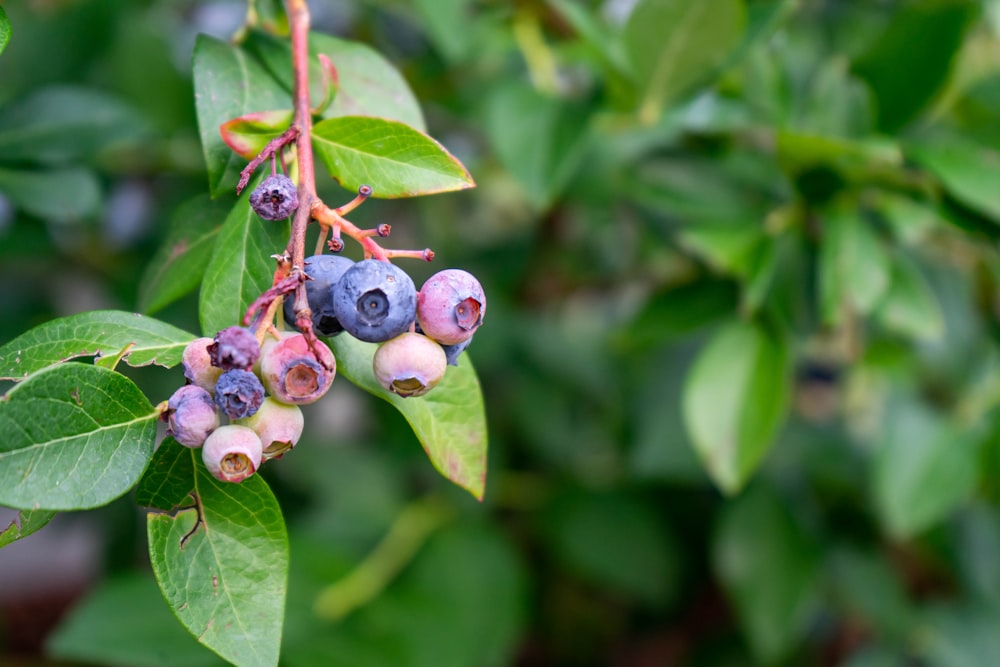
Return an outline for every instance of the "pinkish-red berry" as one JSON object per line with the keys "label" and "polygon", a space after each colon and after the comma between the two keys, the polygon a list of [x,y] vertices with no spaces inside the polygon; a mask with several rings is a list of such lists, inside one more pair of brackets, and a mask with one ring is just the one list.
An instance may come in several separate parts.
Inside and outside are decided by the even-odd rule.
{"label": "pinkish-red berry", "polygon": [[445,375],[447,364],[446,354],[440,345],[426,336],[408,331],[380,345],[373,358],[373,370],[380,384],[386,389],[403,397],[421,396],[431,390]]}
{"label": "pinkish-red berry", "polygon": [[262,458],[262,443],[257,434],[251,429],[245,426],[232,424],[219,427],[205,441],[202,451],[203,460],[210,473],[219,480],[229,482],[240,482],[254,474],[260,465]]}
{"label": "pinkish-red berry", "polygon": [[323,396],[329,389],[336,374],[336,361],[328,346],[317,340],[314,347],[319,359],[302,334],[284,334],[280,340],[265,344],[259,367],[261,379],[268,393],[282,403],[303,405],[314,402]]}
{"label": "pinkish-red berry", "polygon": [[208,347],[214,343],[213,338],[201,337],[194,340],[186,346],[182,354],[182,362],[185,378],[190,382],[210,392],[214,392],[215,385],[223,370],[212,365]]}
{"label": "pinkish-red berry", "polygon": [[249,427],[257,433],[260,438],[264,448],[263,455],[264,460],[279,458],[286,452],[296,445],[304,429],[304,419],[302,411],[298,406],[282,403],[271,397],[267,397],[257,412],[249,418],[236,420],[235,423]]}
{"label": "pinkish-red berry", "polygon": [[417,297],[417,321],[424,334],[444,345],[453,345],[469,339],[482,323],[486,310],[486,298],[481,285],[477,279],[468,272],[458,269],[446,269],[433,275],[423,284]]}

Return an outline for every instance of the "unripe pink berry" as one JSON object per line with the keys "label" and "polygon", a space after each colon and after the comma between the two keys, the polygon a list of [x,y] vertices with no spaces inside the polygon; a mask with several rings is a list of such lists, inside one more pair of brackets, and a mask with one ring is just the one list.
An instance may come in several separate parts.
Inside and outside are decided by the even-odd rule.
{"label": "unripe pink berry", "polygon": [[214,387],[223,370],[212,365],[208,347],[214,343],[214,339],[207,337],[201,337],[194,340],[186,346],[182,354],[182,362],[185,378],[190,382],[210,392],[214,392]]}
{"label": "unripe pink berry", "polygon": [[292,334],[272,343],[268,342],[261,357],[259,366],[261,379],[268,393],[280,402],[290,404],[309,404],[321,398],[329,389],[335,376],[336,364],[334,357],[328,346],[320,341],[316,341],[314,348],[320,357],[318,361],[303,334]]}
{"label": "unripe pink berry", "polygon": [[417,298],[417,321],[424,334],[444,345],[451,345],[463,342],[472,336],[483,321],[486,310],[486,298],[481,285],[477,279],[468,272],[458,269],[446,269],[431,276],[422,286]]}
{"label": "unripe pink berry", "polygon": [[208,436],[218,428],[220,422],[217,408],[210,393],[197,385],[185,385],[174,392],[168,401],[167,409],[162,416],[168,423],[167,433],[184,446],[194,448],[201,447]]}
{"label": "unripe pink berry", "polygon": [[279,458],[285,453],[296,445],[303,431],[304,425],[304,418],[301,409],[296,405],[291,405],[279,402],[272,397],[267,397],[263,402],[259,410],[252,417],[236,420],[236,423],[251,428],[259,437],[263,446],[263,459]]}
{"label": "unripe pink berry", "polygon": [[262,443],[255,431],[245,426],[232,424],[218,427],[205,441],[202,451],[203,460],[210,473],[219,480],[229,482],[240,482],[254,474],[260,465],[262,457]]}
{"label": "unripe pink berry", "polygon": [[384,388],[403,397],[421,396],[431,390],[443,377],[448,367],[445,352],[438,343],[424,335],[412,332],[407,332],[381,344],[374,354],[373,367],[377,379]]}

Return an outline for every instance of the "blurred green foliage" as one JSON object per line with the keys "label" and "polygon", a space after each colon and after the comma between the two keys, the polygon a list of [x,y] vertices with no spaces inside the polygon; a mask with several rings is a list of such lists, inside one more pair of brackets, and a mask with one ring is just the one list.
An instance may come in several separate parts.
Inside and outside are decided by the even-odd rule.
{"label": "blurred green foliage", "polygon": [[[484,387],[491,446],[486,498],[480,505],[436,475],[402,417],[345,383],[308,413],[306,438],[281,466],[264,471],[289,521],[291,576],[282,665],[496,665],[991,664],[997,653],[996,619],[1000,617],[1000,434],[997,336],[1000,332],[1000,17],[996,0],[784,1],[371,0],[312,4],[315,29],[369,44],[395,64],[418,96],[429,132],[464,162],[479,185],[475,190],[420,199],[369,202],[352,215],[360,224],[391,221],[394,245],[434,247],[437,265],[407,266],[418,285],[437,266],[462,266],[478,275],[489,295],[489,317],[469,351]],[[209,191],[195,121],[190,59],[198,32],[228,40],[244,23],[244,2],[60,1],[9,3],[0,24],[0,343],[54,317],[96,308],[151,309],[175,325],[198,331],[194,284],[184,275],[140,277],[160,247],[183,224],[211,238],[220,223],[187,203]],[[142,563],[140,536],[109,525],[103,578],[48,640],[52,655],[99,664],[216,664],[167,614]],[[360,564],[376,583],[335,621],[313,609],[318,594],[350,578]],[[149,396],[167,398],[180,374],[127,369]],[[428,524],[400,524],[428,494],[445,510]],[[366,560],[386,534],[399,536],[398,562]],[[174,280],[178,291],[160,303],[144,297],[151,280]],[[252,3],[263,24],[283,30],[276,1]],[[331,202],[352,196],[329,182],[320,191]]]}

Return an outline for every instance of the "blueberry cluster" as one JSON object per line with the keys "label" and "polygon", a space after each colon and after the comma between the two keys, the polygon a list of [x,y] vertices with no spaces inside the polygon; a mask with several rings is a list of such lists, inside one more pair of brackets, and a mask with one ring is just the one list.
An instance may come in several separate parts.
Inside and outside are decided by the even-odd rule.
{"label": "blueberry cluster", "polygon": [[[482,287],[476,278],[464,270],[448,269],[432,275],[417,292],[412,280],[404,271],[388,261],[367,259],[356,262],[336,255],[316,255],[306,259],[304,270],[310,279],[305,285],[314,331],[329,336],[345,332],[359,340],[380,344],[375,354],[373,364],[375,376],[384,388],[402,397],[420,396],[431,390],[444,376],[448,364],[457,365],[458,356],[469,344],[485,315],[486,301]],[[290,298],[284,301],[285,320],[291,324],[295,319]]]}
{"label": "blueberry cluster", "polygon": [[[335,359],[328,347],[318,340],[311,348],[303,334],[287,331],[278,338],[269,338],[261,347],[251,330],[235,326],[220,330],[214,338],[198,338],[187,345],[182,356],[183,371],[189,383],[178,389],[168,400],[161,417],[167,424],[167,433],[184,446],[202,449],[202,456],[208,470],[221,481],[239,482],[255,473],[263,461],[281,456],[296,444],[302,433],[304,424],[302,412],[298,406],[316,401],[328,391],[335,376]],[[223,415],[230,421],[222,425]]]}

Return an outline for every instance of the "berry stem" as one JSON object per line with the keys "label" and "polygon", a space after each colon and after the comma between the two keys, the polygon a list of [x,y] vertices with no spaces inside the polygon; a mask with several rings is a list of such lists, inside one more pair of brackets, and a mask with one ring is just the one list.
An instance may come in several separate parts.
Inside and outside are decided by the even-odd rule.
{"label": "berry stem", "polygon": [[[316,199],[315,172],[311,141],[312,122],[309,90],[308,39],[310,24],[310,14],[305,0],[287,0],[287,10],[290,28],[294,86],[295,121],[293,126],[298,128],[296,148],[299,167],[299,180],[298,187],[299,205],[293,218],[288,251],[292,258],[292,271],[302,270],[305,256],[304,248],[307,228],[313,204]],[[304,289],[301,289],[302,305],[306,307]]]}

